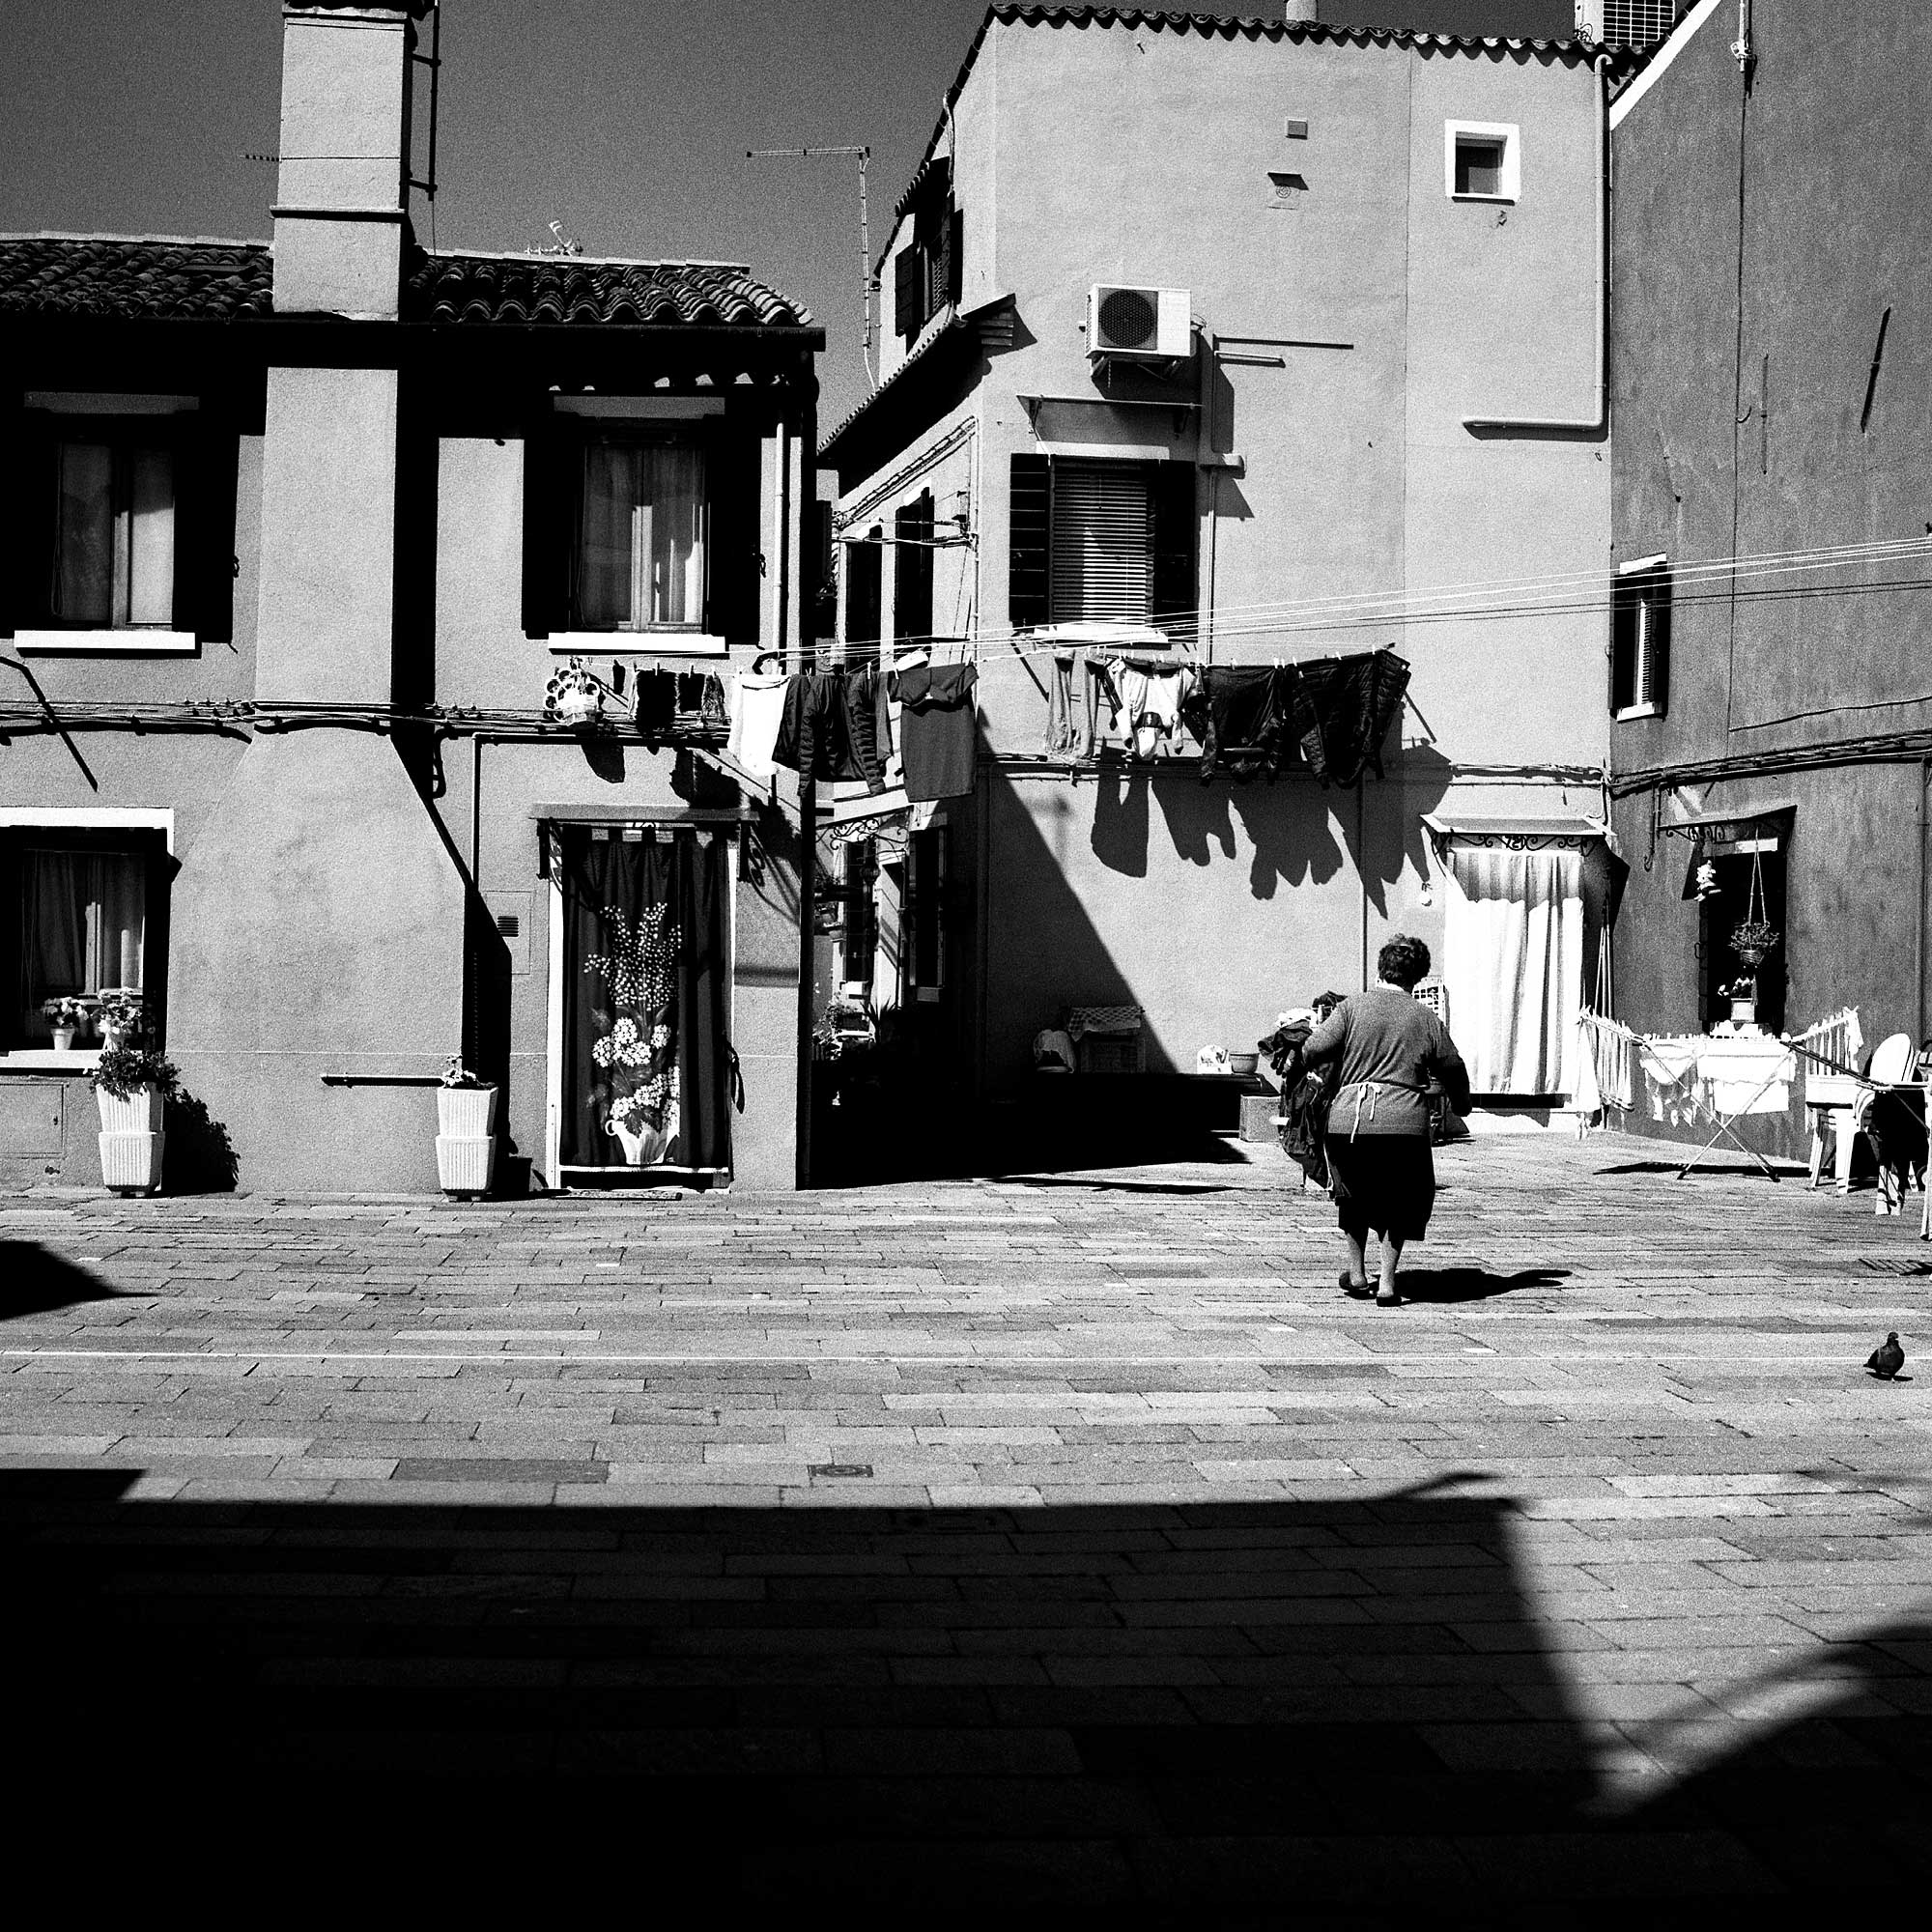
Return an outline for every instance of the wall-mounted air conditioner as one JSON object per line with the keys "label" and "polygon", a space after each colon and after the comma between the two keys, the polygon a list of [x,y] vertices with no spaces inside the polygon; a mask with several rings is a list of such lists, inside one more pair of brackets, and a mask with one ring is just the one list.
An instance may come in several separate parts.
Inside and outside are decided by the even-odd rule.
{"label": "wall-mounted air conditioner", "polygon": [[1087,334],[1089,355],[1149,360],[1185,358],[1194,353],[1189,291],[1121,285],[1094,285],[1090,290]]}

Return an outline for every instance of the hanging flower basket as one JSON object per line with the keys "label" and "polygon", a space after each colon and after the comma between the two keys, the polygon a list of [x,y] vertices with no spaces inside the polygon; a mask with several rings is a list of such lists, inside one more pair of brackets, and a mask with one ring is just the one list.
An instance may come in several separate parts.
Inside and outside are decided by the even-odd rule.
{"label": "hanging flower basket", "polygon": [[1777,944],[1780,937],[1779,931],[1765,921],[1758,919],[1747,919],[1735,927],[1730,936],[1730,949],[1747,965],[1756,968]]}

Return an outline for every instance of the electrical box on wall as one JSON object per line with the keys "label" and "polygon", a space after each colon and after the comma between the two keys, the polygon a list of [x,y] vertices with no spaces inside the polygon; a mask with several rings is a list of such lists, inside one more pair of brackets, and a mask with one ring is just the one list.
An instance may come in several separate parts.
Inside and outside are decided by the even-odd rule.
{"label": "electrical box on wall", "polygon": [[1094,285],[1090,290],[1087,331],[1090,355],[1151,360],[1183,359],[1194,353],[1189,291],[1122,285]]}

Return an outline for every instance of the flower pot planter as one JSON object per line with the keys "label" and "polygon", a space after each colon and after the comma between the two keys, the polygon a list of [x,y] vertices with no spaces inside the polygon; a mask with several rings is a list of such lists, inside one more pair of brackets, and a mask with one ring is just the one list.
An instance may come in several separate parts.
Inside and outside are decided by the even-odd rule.
{"label": "flower pot planter", "polygon": [[1755,1001],[1748,999],[1733,999],[1730,1003],[1730,1018],[1733,1024],[1741,1026],[1755,1023]]}
{"label": "flower pot planter", "polygon": [[52,1042],[53,1050],[65,1053],[72,1050],[75,1037],[75,1029],[71,1027],[62,1028],[57,1027],[52,1030]]}
{"label": "flower pot planter", "polygon": [[103,1132],[97,1137],[103,1183],[110,1190],[121,1195],[153,1194],[159,1190],[165,1137],[161,1132]]}
{"label": "flower pot planter", "polygon": [[497,1143],[494,1136],[467,1137],[440,1134],[436,1141],[440,1184],[445,1192],[458,1198],[474,1198],[488,1193],[493,1180]]}
{"label": "flower pot planter", "polygon": [[157,1134],[162,1126],[163,1101],[160,1092],[153,1087],[141,1087],[124,1097],[117,1097],[102,1090],[96,1091],[102,1135]]}
{"label": "flower pot planter", "polygon": [[456,1139],[483,1139],[494,1135],[498,1091],[494,1085],[469,1088],[439,1088],[438,1093],[439,1132],[440,1136]]}

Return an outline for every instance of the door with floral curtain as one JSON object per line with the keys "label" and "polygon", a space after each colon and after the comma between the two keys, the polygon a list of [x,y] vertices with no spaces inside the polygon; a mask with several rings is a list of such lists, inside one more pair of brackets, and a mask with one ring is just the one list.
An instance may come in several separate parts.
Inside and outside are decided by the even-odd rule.
{"label": "door with floral curtain", "polygon": [[559,1158],[564,1169],[721,1171],[727,1163],[724,1083],[729,1049],[724,1037],[724,948],[723,840],[709,831],[649,827],[566,828],[559,842],[564,927],[564,1054]]}

